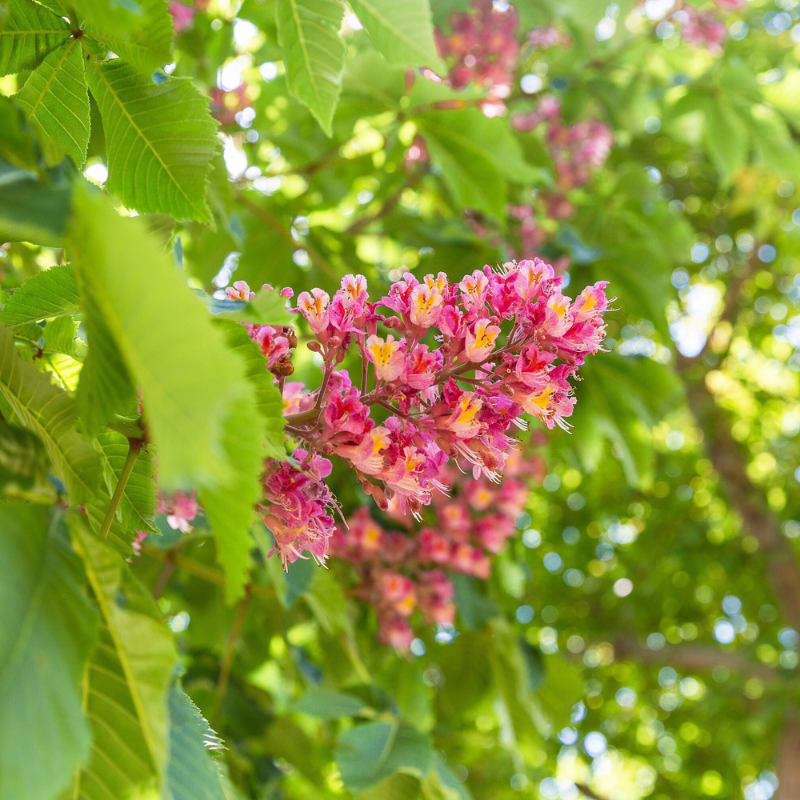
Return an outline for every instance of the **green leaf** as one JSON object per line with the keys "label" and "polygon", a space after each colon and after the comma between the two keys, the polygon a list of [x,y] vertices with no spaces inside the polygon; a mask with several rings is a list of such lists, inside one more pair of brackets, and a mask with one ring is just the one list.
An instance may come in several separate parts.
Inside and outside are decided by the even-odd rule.
{"label": "green leaf", "polygon": [[225,800],[221,772],[208,751],[221,748],[222,744],[188,695],[175,684],[169,694],[170,731],[165,800]]}
{"label": "green leaf", "polygon": [[455,601],[461,618],[467,630],[478,630],[484,626],[487,621],[498,614],[498,607],[493,601],[485,596],[481,582],[472,577],[460,574],[452,574],[451,578],[455,589]]}
{"label": "green leaf", "polygon": [[262,324],[290,326],[294,323],[294,319],[287,309],[285,300],[278,292],[263,288],[251,301],[247,302],[225,299],[212,298],[205,292],[200,293],[207,304],[210,311],[219,318],[254,324]]}
{"label": "green leaf", "polygon": [[73,271],[71,266],[57,266],[40,272],[27,279],[19,288],[15,289],[0,313],[0,322],[13,327],[65,315],[70,315],[80,312],[80,301]]}
{"label": "green leaf", "polygon": [[96,632],[96,614],[83,591],[84,576],[82,566],[69,544],[63,515],[38,504],[4,503],[0,505],[0,562],[4,574],[0,580],[0,797],[29,800],[49,800],[68,785],[73,771],[88,760],[91,745],[89,728],[81,710],[80,678]]}
{"label": "green leaf", "polygon": [[62,246],[71,199],[71,186],[64,182],[45,182],[29,171],[19,169],[0,159],[0,241],[26,241],[36,244],[51,246]]}
{"label": "green leaf", "polygon": [[254,505],[261,496],[260,472],[263,460],[263,451],[254,433],[262,425],[251,397],[238,400],[224,426],[223,446],[233,470],[230,477],[219,481],[217,487],[201,489],[197,497],[205,511],[216,542],[217,559],[226,575],[225,594],[230,604],[242,597],[250,562],[250,552],[254,544],[250,531],[255,518]]}
{"label": "green leaf", "polygon": [[93,298],[134,382],[142,389],[145,415],[158,453],[160,482],[167,487],[193,482],[212,485],[232,474],[222,447],[223,425],[235,397],[249,396],[250,390],[241,365],[231,357],[210,320],[141,219],[121,218],[108,200],[84,182],[76,195],[76,211],[69,235],[76,271],[91,289]]}
{"label": "green leaf", "polygon": [[15,352],[14,335],[0,323],[0,391],[25,427],[33,431],[44,443],[56,473],[66,486],[73,504],[81,504],[91,497],[99,478],[99,460],[91,447],[75,430],[77,412],[74,401],[64,391],[53,385],[49,374],[40,372],[32,365],[22,361]]}
{"label": "green leaf", "polygon": [[99,107],[104,124],[108,161],[108,190],[119,197],[126,206],[141,212],[167,212],[179,219],[193,219],[208,223],[213,222],[205,199],[208,176],[217,147],[216,124],[208,111],[208,99],[194,85],[191,79],[170,77],[158,84],[121,60],[101,62],[93,58],[87,64],[87,81]]}
{"label": "green leaf", "polygon": [[107,321],[102,299],[98,294],[101,290],[96,283],[94,272],[90,269],[78,268],[75,274],[83,312],[83,319],[89,349],[80,378],[77,391],[77,400],[81,418],[87,433],[92,436],[96,435],[104,425],[116,416],[129,416],[136,413],[137,401],[135,389],[128,369]]}
{"label": "green leaf", "polygon": [[356,726],[347,731],[340,737],[336,753],[336,760],[345,786],[355,792],[363,791],[400,771],[421,778],[425,776],[430,768],[433,752],[429,738],[406,723],[395,721],[379,721]]}
{"label": "green leaf", "polygon": [[[115,54],[129,62],[146,74],[150,74],[172,61],[173,24],[166,0],[138,0],[140,14],[121,14],[117,7],[121,4],[111,0],[80,0],[76,10],[87,20],[86,30],[93,40],[99,41]],[[122,21],[127,17],[129,22]]]}
{"label": "green leaf", "polygon": [[310,585],[303,597],[320,625],[329,635],[347,630],[350,625],[347,609],[347,602],[341,585],[331,571],[322,567],[317,567],[312,578]]}
{"label": "green leaf", "polygon": [[427,67],[443,75],[446,70],[438,55],[434,39],[430,8],[428,0],[405,0],[400,3],[395,0],[350,0],[350,5],[377,48],[390,64]]}
{"label": "green leaf", "polygon": [[433,759],[432,769],[423,784],[425,797],[431,800],[472,800],[472,796],[465,785],[461,783],[454,773],[437,752]]}
{"label": "green leaf", "polygon": [[50,140],[54,146],[68,154],[79,167],[84,165],[90,133],[90,110],[88,93],[84,77],[84,61],[79,41],[71,37],[65,44],[50,52],[41,63],[31,74],[17,97],[30,122],[45,140]]}
{"label": "green leaf", "polygon": [[234,323],[227,323],[224,328],[227,346],[241,357],[245,365],[247,378],[252,383],[255,396],[255,407],[262,419],[263,440],[266,455],[279,460],[285,459],[286,453],[283,444],[284,439],[283,402],[278,388],[274,383],[272,375],[267,371],[265,359],[258,346],[252,339],[244,326]]}
{"label": "green leaf", "polygon": [[27,69],[34,69],[47,54],[65,42],[70,33],[70,27],[67,22],[32,0],[9,0],[8,12],[0,32],[0,77]]}
{"label": "green leaf", "polygon": [[736,170],[746,162],[749,151],[748,133],[742,121],[722,98],[709,98],[705,106],[704,145],[720,173],[722,185],[728,187]]}
{"label": "green leaf", "polygon": [[464,109],[456,111],[440,111],[420,116],[418,120],[433,160],[441,169],[443,178],[457,204],[464,208],[472,208],[500,217],[504,216],[507,190],[506,180],[521,183],[541,181],[541,171],[527,164],[524,159],[520,145],[504,120],[487,118],[477,109]]}
{"label": "green leaf", "polygon": [[[159,533],[155,523],[156,491],[153,461],[148,448],[143,447],[138,456],[121,497],[117,512],[117,519],[126,532],[138,530]],[[125,436],[114,431],[104,430],[99,433],[97,440],[104,466],[104,474],[107,490],[111,496],[115,491],[129,451],[129,443]]]}
{"label": "green leaf", "polygon": [[84,679],[86,713],[91,722],[93,737],[93,754],[88,766],[76,774],[73,795],[88,800],[106,800],[110,797],[146,796],[146,792],[160,792],[165,776],[169,737],[168,694],[176,663],[176,653],[172,636],[148,590],[134,578],[123,558],[90,532],[84,518],[74,514],[70,520],[74,541],[83,558],[89,583],[102,615],[100,639],[88,664]]}
{"label": "green leaf", "polygon": [[[0,157],[20,168],[32,168],[35,164],[33,141],[27,130],[21,110],[11,98],[0,96]],[[0,18],[0,28],[3,22]]]}
{"label": "green leaf", "polygon": [[332,120],[341,89],[341,79],[347,48],[339,33],[344,10],[342,4],[334,0],[277,0],[277,23],[280,40],[283,47],[288,86],[292,94],[307,106],[328,136],[332,136]]}
{"label": "green leaf", "polygon": [[292,704],[292,710],[323,719],[337,719],[343,717],[355,717],[369,707],[360,699],[351,695],[331,690],[317,689],[305,693]]}

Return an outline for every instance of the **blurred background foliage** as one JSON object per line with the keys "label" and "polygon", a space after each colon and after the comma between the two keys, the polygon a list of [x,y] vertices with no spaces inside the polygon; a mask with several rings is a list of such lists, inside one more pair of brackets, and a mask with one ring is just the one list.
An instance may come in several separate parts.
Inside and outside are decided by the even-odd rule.
{"label": "blurred background foliage", "polygon": [[[550,798],[800,798],[800,692],[797,681],[800,581],[795,540],[800,540],[800,353],[800,8],[796,0],[675,4],[669,1],[525,0],[495,3],[495,12],[519,18],[497,47],[519,42],[508,91],[492,97],[492,82],[455,88],[388,61],[359,22],[371,4],[354,1],[344,15],[345,62],[339,100],[328,127],[289,91],[273,0],[212,0],[171,7],[177,34],[173,75],[190,77],[209,92],[224,144],[208,190],[215,226],[143,214],[195,286],[213,292],[234,281],[333,291],[343,273],[364,273],[377,294],[408,270],[419,276],[441,270],[456,279],[478,267],[536,253],[557,264],[576,292],[588,282],[608,279],[616,311],[609,315],[609,354],[587,364],[570,435],[537,433],[529,445],[546,463],[517,522],[519,534],[495,561],[489,582],[460,581],[455,629],[423,629],[406,657],[376,643],[373,611],[350,598],[351,573],[341,561],[325,572],[297,562],[287,576],[260,558],[246,601],[227,607],[207,530],[201,525],[178,541],[160,517],[164,538],[151,537],[132,568],[153,591],[177,638],[186,690],[222,737],[230,798],[329,798],[356,795],[372,800]],[[543,96],[558,97],[565,126],[596,119],[614,134],[608,158],[584,181],[562,181],[541,124],[527,130],[514,119],[537,111]],[[25,462],[27,492],[44,482],[37,443],[11,428],[2,438],[0,479],[16,487]],[[61,250],[9,242],[0,248],[0,273],[4,289],[59,261]],[[695,8],[722,21],[721,39],[691,40],[677,15]],[[101,184],[107,175],[102,125],[95,124],[84,174]],[[433,24],[447,38],[454,13],[471,12],[463,0],[431,0]],[[69,368],[71,357],[55,333],[43,354],[53,372]],[[364,500],[344,473],[336,493],[348,513]],[[422,781],[414,759],[434,747],[435,767]],[[313,383],[314,364],[299,354],[296,373]],[[2,93],[14,94],[25,75],[0,78]],[[544,27],[556,40],[544,45],[529,34]],[[0,189],[0,212],[16,202]]]}

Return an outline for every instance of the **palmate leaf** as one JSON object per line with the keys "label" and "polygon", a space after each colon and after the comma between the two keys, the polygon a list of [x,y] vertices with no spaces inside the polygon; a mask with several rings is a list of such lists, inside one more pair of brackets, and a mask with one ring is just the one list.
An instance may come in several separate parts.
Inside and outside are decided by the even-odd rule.
{"label": "palmate leaf", "polygon": [[292,94],[307,106],[328,136],[332,136],[332,120],[341,89],[341,79],[346,53],[346,45],[339,34],[344,8],[337,0],[277,0],[277,23],[280,40],[283,48],[288,86]]}
{"label": "palmate leaf", "polygon": [[10,330],[0,323],[0,391],[25,427],[33,431],[44,443],[56,473],[66,486],[72,503],[81,504],[90,498],[99,479],[99,460],[92,448],[75,430],[77,411],[74,401],[61,389],[53,385],[49,374],[40,372],[32,365],[21,360],[15,352],[14,337]]}
{"label": "palmate leaf", "polygon": [[51,51],[31,74],[17,97],[27,116],[40,135],[48,139],[59,149],[68,153],[79,167],[85,162],[90,132],[90,110],[88,93],[84,77],[84,60],[78,39],[69,38],[66,43]]}
{"label": "palmate leaf", "polygon": [[190,698],[176,685],[171,690],[169,696],[170,725],[169,754],[165,800],[225,800],[221,773],[209,751],[222,748],[222,744]]}
{"label": "palmate leaf", "polygon": [[64,42],[70,35],[70,26],[66,21],[32,0],[9,0],[8,11],[0,33],[0,76],[18,72],[25,69],[34,69],[45,56]]}
{"label": "palmate leaf", "polygon": [[[158,532],[155,522],[156,488],[153,460],[148,448],[142,448],[127,482],[117,510],[117,519],[126,533],[138,530],[154,533]],[[104,430],[97,435],[97,442],[104,467],[104,477],[109,495],[113,495],[129,451],[129,443],[125,436],[114,431]]]}
{"label": "palmate leaf", "polygon": [[49,800],[67,786],[74,771],[89,759],[90,729],[82,713],[80,681],[86,659],[95,638],[97,615],[83,592],[84,577],[82,565],[70,546],[62,513],[52,513],[48,507],[19,503],[0,503],[0,736],[0,797]]}
{"label": "palmate leaf", "polygon": [[[139,14],[119,12],[121,3],[112,0],[81,0],[77,5],[78,14],[83,16],[87,23],[86,32],[92,39],[101,43],[114,53],[147,74],[151,73],[172,61],[173,24],[166,0],[137,0]],[[126,18],[130,21],[122,22]]]}
{"label": "palmate leaf", "polygon": [[158,84],[120,59],[103,63],[91,57],[87,64],[87,82],[100,109],[105,131],[109,173],[106,186],[109,191],[119,197],[125,205],[140,212],[167,212],[179,219],[192,219],[208,223],[213,222],[205,199],[207,179],[218,144],[216,133],[217,126],[208,109],[208,98],[197,89],[190,79],[170,77]]}
{"label": "palmate leaf", "polygon": [[75,515],[69,519],[75,544],[83,558],[87,576],[102,617],[99,641],[87,665],[84,677],[85,711],[91,723],[93,737],[92,758],[75,776],[71,797],[87,800],[106,800],[110,797],[158,796],[165,777],[169,735],[168,693],[176,663],[175,644],[151,595],[132,575],[123,558],[89,531],[85,518]]}
{"label": "palmate leaf", "polygon": [[405,66],[425,66],[444,75],[445,69],[438,55],[434,39],[429,0],[405,0],[400,3],[395,0],[350,0],[350,5],[377,48],[390,64]]}
{"label": "palmate leaf", "polygon": [[255,516],[254,506],[261,495],[259,476],[264,455],[255,432],[259,429],[261,422],[250,397],[236,402],[225,424],[223,446],[233,470],[230,476],[220,481],[216,487],[201,489],[198,496],[216,540],[217,559],[226,575],[225,593],[228,603],[234,602],[242,596],[250,562],[250,552],[254,544],[250,532]]}
{"label": "palmate leaf", "polygon": [[40,272],[27,279],[19,288],[15,289],[0,312],[0,322],[12,327],[64,315],[72,315],[80,311],[80,302],[72,266],[57,266]]}
{"label": "palmate leaf", "polygon": [[223,425],[235,397],[251,396],[242,365],[231,357],[210,320],[142,220],[120,217],[108,199],[84,182],[76,191],[75,212],[69,238],[75,269],[81,276],[80,283],[90,287],[96,307],[133,380],[142,388],[144,410],[158,455],[160,482],[167,487],[194,482],[214,485],[232,474],[222,447]]}

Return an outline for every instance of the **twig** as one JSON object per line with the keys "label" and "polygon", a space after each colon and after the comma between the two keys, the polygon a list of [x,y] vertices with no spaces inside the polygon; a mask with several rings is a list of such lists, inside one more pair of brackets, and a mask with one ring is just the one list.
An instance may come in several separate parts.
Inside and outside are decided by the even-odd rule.
{"label": "twig", "polygon": [[128,439],[129,443],[129,450],[113,496],[100,530],[100,537],[105,539],[108,534],[121,499],[142,447],[142,439]]}
{"label": "twig", "polygon": [[244,619],[249,603],[251,595],[249,585],[245,590],[244,596],[240,602],[234,619],[223,657],[210,716],[211,725],[217,725],[218,716],[226,693],[237,642],[238,642]]}

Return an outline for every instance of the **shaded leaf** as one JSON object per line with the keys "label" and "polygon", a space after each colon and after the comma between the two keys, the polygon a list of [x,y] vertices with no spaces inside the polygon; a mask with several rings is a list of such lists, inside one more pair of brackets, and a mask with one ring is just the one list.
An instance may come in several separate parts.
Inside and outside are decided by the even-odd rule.
{"label": "shaded leaf", "polygon": [[33,431],[44,443],[57,475],[66,486],[73,504],[80,504],[90,498],[99,479],[99,462],[96,454],[75,428],[77,413],[74,401],[61,389],[53,385],[49,374],[40,372],[32,365],[21,360],[15,352],[14,337],[10,330],[0,323],[0,391],[25,427]]}
{"label": "shaded leaf", "polygon": [[74,314],[79,311],[79,297],[72,267],[68,266],[57,266],[40,272],[27,279],[21,286],[13,290],[13,294],[5,303],[0,313],[0,321],[11,327],[55,317]]}
{"label": "shaded leaf", "polygon": [[395,721],[379,721],[356,726],[348,730],[340,737],[336,752],[336,760],[345,786],[355,792],[363,791],[399,771],[421,778],[428,773],[433,755],[430,739],[406,723]]}
{"label": "shaded leaf", "polygon": [[96,614],[83,592],[84,570],[69,543],[63,516],[44,506],[19,503],[1,503],[0,508],[0,562],[3,572],[0,584],[0,797],[49,800],[68,785],[74,771],[88,760],[91,745],[89,727],[82,713],[80,683],[85,661],[96,635]]}
{"label": "shaded leaf", "polygon": [[87,524],[81,516],[73,515],[70,520],[74,541],[83,558],[89,583],[102,615],[100,639],[88,664],[84,679],[84,689],[87,715],[91,721],[93,736],[93,753],[90,763],[75,775],[74,796],[93,800],[108,800],[108,796],[127,797],[137,792],[159,792],[164,780],[168,750],[169,726],[167,699],[176,661],[175,649],[171,634],[150,594],[133,576],[123,558],[89,531]]}
{"label": "shaded leaf", "polygon": [[356,716],[368,707],[362,700],[346,693],[322,689],[306,692],[292,704],[292,710],[324,719],[335,719]]}
{"label": "shaded leaf", "polygon": [[213,325],[163,251],[139,219],[122,219],[104,196],[84,185],[76,200],[76,212],[69,236],[76,270],[91,285],[96,304],[133,380],[142,388],[145,413],[153,440],[158,450],[160,482],[167,487],[194,480],[212,485],[231,474],[222,449],[222,427],[233,399],[250,391],[238,362],[232,360]]}
{"label": "shaded leaf", "polygon": [[217,559],[226,575],[225,591],[227,602],[232,603],[243,595],[250,562],[250,552],[254,543],[249,531],[255,519],[254,505],[261,496],[260,472],[263,460],[263,451],[254,433],[261,425],[251,398],[244,398],[235,403],[229,418],[225,421],[223,444],[228,459],[233,468],[231,476],[219,481],[218,486],[201,489],[198,498],[205,511],[216,541]]}
{"label": "shaded leaf", "polygon": [[169,739],[169,758],[167,766],[167,782],[164,800],[225,800],[221,773],[209,751],[223,746],[199,710],[188,696],[179,686],[174,685],[169,693],[170,734]]}

